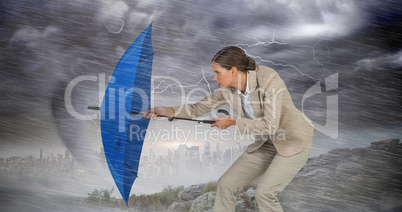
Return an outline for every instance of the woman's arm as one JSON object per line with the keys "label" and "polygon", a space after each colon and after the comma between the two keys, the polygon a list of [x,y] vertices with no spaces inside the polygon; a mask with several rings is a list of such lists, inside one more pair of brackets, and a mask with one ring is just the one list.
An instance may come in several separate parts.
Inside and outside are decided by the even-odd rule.
{"label": "woman's arm", "polygon": [[174,111],[172,107],[155,107],[150,109],[145,112],[144,111],[143,117],[146,118],[159,119],[162,118],[157,116],[159,115],[166,116],[170,116],[174,115]]}
{"label": "woman's arm", "polygon": [[211,127],[216,127],[221,129],[225,129],[231,126],[235,125],[236,129],[239,134],[248,134],[269,135],[273,135],[277,132],[280,122],[283,104],[294,104],[287,101],[291,98],[282,98],[287,94],[287,89],[282,79],[276,74],[265,88],[258,88],[260,92],[264,93],[262,101],[251,102],[251,104],[263,104],[264,111],[263,112],[263,117],[259,119],[242,118],[238,118],[231,116],[224,116],[211,119],[212,121],[216,121],[216,123],[212,124]]}
{"label": "woman's arm", "polygon": [[201,100],[196,103],[192,104],[188,104],[180,105],[172,107],[174,111],[174,116],[178,117],[187,118],[193,118],[201,116],[209,112],[217,109],[223,105],[227,103],[224,99],[221,92],[225,92],[225,89],[217,89],[210,95],[205,97]]}
{"label": "woman's arm", "polygon": [[[149,118],[157,119],[161,118],[156,115],[172,116],[184,118],[191,118],[198,117],[204,114],[213,110],[217,109],[226,103],[222,96],[222,89],[219,89],[215,91],[210,95],[205,97],[201,100],[196,103],[192,104],[187,104],[170,107],[158,107],[152,108],[146,111],[143,116],[145,118]],[[168,120],[171,121],[173,120]]]}

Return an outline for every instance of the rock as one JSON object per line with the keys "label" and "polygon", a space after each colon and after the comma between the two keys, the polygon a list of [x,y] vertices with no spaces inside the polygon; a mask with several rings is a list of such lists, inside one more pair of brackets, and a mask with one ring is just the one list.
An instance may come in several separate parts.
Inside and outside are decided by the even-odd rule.
{"label": "rock", "polygon": [[[278,197],[284,210],[288,212],[299,211],[399,211],[401,207],[402,193],[402,145],[398,139],[391,139],[372,143],[371,147],[352,149],[334,149],[327,153],[314,158],[310,158],[305,166],[296,176],[293,180]],[[213,192],[201,194],[206,184],[189,186],[179,193],[180,200],[175,202],[170,206],[168,211],[210,211],[212,212],[212,208],[215,196]],[[255,196],[256,191],[251,187],[240,193],[236,202],[236,212],[251,212],[258,211],[258,206],[256,205]]]}
{"label": "rock", "polygon": [[245,203],[244,205],[245,201],[243,200],[240,200],[236,201],[236,212],[239,211],[244,211],[246,210]]}
{"label": "rock", "polygon": [[330,150],[327,154],[332,154],[344,156],[350,153],[350,149],[341,148],[338,148]]}
{"label": "rock", "polygon": [[209,192],[200,196],[196,199],[193,202],[191,206],[191,211],[194,212],[208,211],[212,211],[212,209],[215,197],[215,192]]}
{"label": "rock", "polygon": [[250,200],[251,201],[255,199],[256,192],[257,191],[252,188],[249,188],[246,192],[246,193],[248,196]]}
{"label": "rock", "polygon": [[170,212],[188,212],[191,208],[191,206],[194,200],[187,201],[183,200],[179,200],[177,201],[176,201],[170,205],[167,211]]}
{"label": "rock", "polygon": [[356,163],[342,163],[336,167],[335,176],[336,178],[341,177],[345,175],[349,175],[350,176],[356,174],[363,169],[363,166]]}
{"label": "rock", "polygon": [[180,191],[178,195],[181,200],[193,200],[200,196],[201,195],[204,188],[206,184],[200,184],[196,185],[193,185],[185,188],[184,190]]}
{"label": "rock", "polygon": [[309,159],[306,165],[296,176],[286,189],[278,196],[284,211],[362,211],[390,211],[389,208],[397,208],[401,205],[402,195],[402,154],[402,145],[398,139],[391,139],[372,143],[370,147],[353,149],[334,149],[327,153],[314,158]]}
{"label": "rock", "polygon": [[250,187],[250,188],[246,190],[248,191],[240,192],[238,196],[238,200],[236,203],[236,212],[250,212],[258,210],[258,208],[256,200],[255,201],[256,190]]}
{"label": "rock", "polygon": [[400,140],[398,139],[389,139],[387,140],[383,140],[376,142],[372,142],[371,145],[374,146],[380,146],[386,144],[391,145],[395,145],[399,144]]}
{"label": "rock", "polygon": [[329,177],[329,169],[327,168],[315,168],[317,169],[313,169],[313,170],[303,174],[303,175],[299,176],[301,177],[308,178],[314,178],[312,179],[318,178]]}

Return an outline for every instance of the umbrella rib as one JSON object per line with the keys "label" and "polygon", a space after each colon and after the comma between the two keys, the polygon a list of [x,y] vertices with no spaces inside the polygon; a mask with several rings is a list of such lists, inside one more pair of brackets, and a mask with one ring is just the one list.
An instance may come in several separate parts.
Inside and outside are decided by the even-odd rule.
{"label": "umbrella rib", "polygon": [[155,54],[153,53],[149,55],[138,62],[139,63],[140,63],[144,60],[153,55]]}
{"label": "umbrella rib", "polygon": [[[124,60],[122,62],[122,63],[126,61],[125,60],[139,47],[137,47],[132,51],[131,51],[129,55],[128,54],[126,58],[124,58]],[[145,58],[143,60],[154,54],[153,52],[151,55],[149,55]],[[145,42],[144,41],[140,44],[143,45]],[[138,62],[139,64],[142,60]]]}
{"label": "umbrella rib", "polygon": [[126,161],[124,161],[125,163],[128,167],[133,173],[137,178],[139,178],[137,174],[134,172]]}
{"label": "umbrella rib", "polygon": [[[133,49],[135,50],[130,51],[130,53],[125,57],[123,61],[120,62],[119,60],[118,64],[121,63],[125,62],[126,59],[134,52],[135,52],[135,51],[138,47],[138,46]],[[124,54],[123,55],[124,57]]]}

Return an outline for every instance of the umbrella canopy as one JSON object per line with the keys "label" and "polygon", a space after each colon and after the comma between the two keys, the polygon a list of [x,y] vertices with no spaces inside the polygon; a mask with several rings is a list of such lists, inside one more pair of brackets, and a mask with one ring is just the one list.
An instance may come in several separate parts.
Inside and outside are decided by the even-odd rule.
{"label": "umbrella canopy", "polygon": [[121,194],[127,205],[132,185],[138,176],[138,169],[145,133],[149,123],[149,119],[142,118],[140,114],[130,114],[131,111],[143,111],[149,108],[150,104],[150,90],[152,69],[153,53],[151,38],[152,22],[137,38],[129,47],[120,59],[107,86],[101,108],[101,132],[105,155],[110,171]]}

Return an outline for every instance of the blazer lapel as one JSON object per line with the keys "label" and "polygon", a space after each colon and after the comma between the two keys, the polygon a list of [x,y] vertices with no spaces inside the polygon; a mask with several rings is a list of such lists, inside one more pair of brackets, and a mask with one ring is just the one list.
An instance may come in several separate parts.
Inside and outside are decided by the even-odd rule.
{"label": "blazer lapel", "polygon": [[262,104],[260,97],[260,92],[258,88],[257,90],[257,80],[256,71],[249,71],[249,80],[248,80],[250,92],[251,99],[251,103],[254,111],[254,115],[257,119],[257,117],[261,117],[262,108],[261,104]]}
{"label": "blazer lapel", "polygon": [[234,111],[235,112],[237,113],[239,117],[244,118],[243,109],[242,110],[241,100],[239,96],[239,94],[237,90],[238,89],[232,89],[231,95],[233,99],[231,100],[233,101],[228,101],[232,103],[232,107]]}

